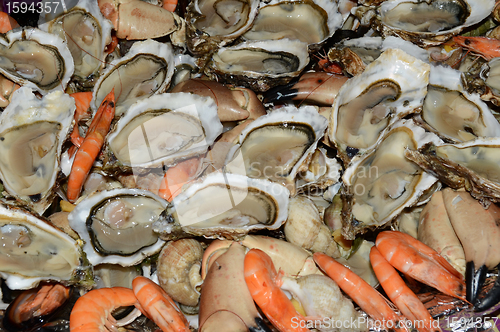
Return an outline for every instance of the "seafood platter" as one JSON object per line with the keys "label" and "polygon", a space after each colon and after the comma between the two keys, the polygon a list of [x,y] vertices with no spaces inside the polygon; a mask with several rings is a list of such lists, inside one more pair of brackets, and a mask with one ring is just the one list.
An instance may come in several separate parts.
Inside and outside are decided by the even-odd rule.
{"label": "seafood platter", "polygon": [[228,331],[372,331],[500,331],[500,78],[500,5],[491,0],[146,0],[3,1],[0,23],[0,332]]}

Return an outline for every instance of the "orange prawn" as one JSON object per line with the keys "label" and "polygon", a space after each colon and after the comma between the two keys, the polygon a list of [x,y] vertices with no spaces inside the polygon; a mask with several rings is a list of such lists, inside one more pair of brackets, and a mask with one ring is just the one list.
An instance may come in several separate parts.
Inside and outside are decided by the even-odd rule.
{"label": "orange prawn", "polygon": [[193,180],[198,173],[200,165],[203,159],[199,157],[195,157],[190,159],[185,160],[170,168],[166,171],[162,180],[158,194],[161,197],[170,202],[175,197],[180,193],[183,185],[192,180]]}
{"label": "orange prawn", "polygon": [[80,136],[78,128],[78,123],[88,115],[88,111],[92,98],[92,92],[76,92],[69,95],[74,98],[75,102],[76,108],[74,116],[75,124],[73,128],[73,131],[71,135],[71,141],[76,147],[80,147],[83,142],[84,138]]}
{"label": "orange prawn", "polygon": [[409,235],[398,231],[383,231],[377,236],[376,243],[377,248],[385,259],[394,267],[398,270],[423,283],[435,288],[448,295],[459,298],[465,301],[465,293],[466,287],[461,274],[457,271],[441,256],[436,251]]}
{"label": "orange prawn", "polygon": [[76,154],[68,180],[67,193],[67,197],[70,202],[75,202],[81,191],[84,182],[90,170],[104,143],[104,139],[108,132],[115,113],[115,105],[114,88],[104,99],[101,105],[95,115],[92,121],[85,138]]}
{"label": "orange prawn", "polygon": [[177,6],[178,2],[177,0],[164,0],[162,6],[165,9],[171,12],[174,12]]}
{"label": "orange prawn", "polygon": [[16,20],[11,17],[6,13],[0,11],[0,33],[5,33],[15,28],[19,27],[19,25]]}
{"label": "orange prawn", "polygon": [[420,331],[439,331],[439,329],[434,327],[433,320],[431,316],[423,304],[405,283],[398,273],[387,261],[380,253],[375,246],[371,248],[370,257],[370,261],[377,278],[385,292],[391,300],[399,309],[404,316],[411,321],[416,328]]}
{"label": "orange prawn", "polygon": [[486,37],[474,37],[456,36],[452,38],[454,42],[462,47],[463,47],[474,53],[479,55],[488,61],[492,59],[500,56],[500,40]]}
{"label": "orange prawn", "polygon": [[147,317],[151,319],[161,328],[163,332],[190,332],[189,324],[175,303],[161,287],[149,279],[141,276],[138,276],[132,281],[133,291],[142,308],[141,310]]}
{"label": "orange prawn", "polygon": [[313,256],[316,263],[324,272],[338,284],[338,286],[372,318],[378,322],[386,323],[387,327],[393,328],[398,331],[407,331],[404,323],[402,328],[397,328],[398,322],[402,320],[391,308],[386,301],[380,294],[380,293],[371,286],[360,277],[350,270],[332,258],[322,253],[316,252]]}
{"label": "orange prawn", "polygon": [[139,302],[131,289],[122,287],[107,288],[95,289],[85,294],[77,300],[70,314],[70,332],[93,332],[116,331],[111,314],[114,310],[120,307],[130,306],[134,305],[142,311]]}
{"label": "orange prawn", "polygon": [[272,261],[268,255],[259,249],[251,249],[246,255],[244,261],[244,274],[246,282],[253,299],[275,327],[282,332],[294,331],[303,332],[309,331],[309,329],[300,326],[305,326],[305,318],[296,311],[292,303],[280,288],[281,281]]}

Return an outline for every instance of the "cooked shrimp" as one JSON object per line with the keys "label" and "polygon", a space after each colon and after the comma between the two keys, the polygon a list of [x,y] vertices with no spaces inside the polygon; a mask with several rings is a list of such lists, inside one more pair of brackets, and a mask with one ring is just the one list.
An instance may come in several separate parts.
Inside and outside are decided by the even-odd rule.
{"label": "cooked shrimp", "polygon": [[111,288],[103,288],[90,291],[77,300],[70,314],[70,332],[96,332],[117,331],[113,321],[108,317],[112,317],[111,314],[116,308],[135,305],[137,308],[141,309],[136,297],[131,289],[123,287],[113,287]]}
{"label": "cooked shrimp", "polygon": [[177,6],[178,2],[177,0],[164,0],[163,3],[162,7],[167,10],[171,12],[174,12]]}
{"label": "cooked shrimp", "polygon": [[185,160],[170,168],[166,171],[159,189],[158,195],[166,200],[170,202],[175,197],[181,192],[181,189],[184,184],[196,178],[198,174],[199,169],[202,158],[198,157],[195,157],[190,159]]}
{"label": "cooked shrimp", "polygon": [[395,231],[383,231],[377,236],[376,243],[377,248],[385,259],[393,266],[400,271],[419,281],[437,289],[446,294],[465,300],[465,284],[463,280],[463,276],[457,271],[441,256],[431,248],[411,236],[401,232]]}
{"label": "cooked shrimp", "polygon": [[370,261],[377,278],[385,292],[391,300],[399,309],[404,316],[411,321],[418,331],[439,331],[439,329],[433,328],[433,319],[423,304],[405,283],[398,273],[387,261],[380,253],[375,246],[371,248],[370,257]]}
{"label": "cooked shrimp", "polygon": [[0,11],[0,33],[5,33],[17,27],[19,27],[19,25],[16,20],[15,20],[6,13]]}
{"label": "cooked shrimp", "polygon": [[452,38],[454,42],[462,47],[463,47],[474,53],[479,55],[488,61],[492,59],[500,56],[500,40],[486,37],[472,37],[456,36]]}
{"label": "cooked shrimp", "polygon": [[114,117],[115,109],[114,88],[105,98],[95,115],[93,119],[83,142],[75,157],[69,177],[67,189],[67,197],[70,202],[75,202],[81,191],[84,182],[90,170],[104,143],[104,139],[108,132],[112,121]]}
{"label": "cooked shrimp", "polygon": [[245,280],[253,299],[275,327],[281,332],[294,331],[305,332],[310,330],[301,326],[301,322],[305,322],[305,318],[297,312],[293,305],[284,292],[280,289],[279,285],[281,282],[270,257],[265,253],[258,249],[251,249],[246,255],[244,261]]}
{"label": "cooked shrimp", "polygon": [[74,97],[76,108],[74,116],[75,124],[71,136],[71,140],[74,145],[78,147],[83,143],[84,138],[80,136],[78,128],[78,123],[88,115],[88,110],[90,106],[90,103],[92,99],[92,92],[76,92],[78,93],[73,93],[69,96]]}
{"label": "cooked shrimp", "polygon": [[386,323],[387,327],[394,328],[398,331],[406,331],[403,323],[403,328],[396,328],[401,319],[389,306],[385,299],[371,286],[360,277],[350,270],[332,258],[322,253],[315,253],[313,256],[315,261],[324,272],[337,283],[340,288],[353,300],[372,318],[379,323]]}
{"label": "cooked shrimp", "polygon": [[162,288],[149,279],[141,276],[138,276],[132,281],[133,291],[142,308],[141,310],[145,315],[151,319],[161,328],[163,332],[190,332],[189,325],[186,319],[175,303]]}

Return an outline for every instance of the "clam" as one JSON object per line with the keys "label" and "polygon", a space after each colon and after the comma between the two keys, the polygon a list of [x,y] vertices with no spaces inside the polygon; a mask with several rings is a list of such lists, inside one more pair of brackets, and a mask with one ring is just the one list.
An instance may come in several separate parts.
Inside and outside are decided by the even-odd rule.
{"label": "clam", "polygon": [[116,105],[115,116],[117,117],[124,113],[131,105],[137,101],[148,97],[152,95],[164,92],[169,85],[174,72],[174,58],[172,46],[167,43],[161,43],[151,40],[148,40],[134,43],[128,52],[124,57],[112,61],[102,73],[94,88],[93,97],[91,105],[95,111],[109,92],[114,88],[116,99]]}
{"label": "clam", "polygon": [[264,229],[277,229],[285,222],[288,212],[289,191],[281,185],[266,180],[249,178],[242,175],[228,173],[214,172],[192,184],[181,193],[173,199],[171,203],[154,226],[155,232],[159,233],[161,238],[168,240],[187,236],[186,233],[207,238],[219,238],[238,239],[244,237],[249,231]]}
{"label": "clam", "polygon": [[8,205],[1,201],[0,206],[0,274],[5,280],[10,289],[26,289],[34,287],[42,280],[76,281],[82,259],[81,249],[75,240],[63,232],[53,226],[43,218],[35,215],[22,208]]}
{"label": "clam", "polygon": [[85,242],[83,249],[90,263],[94,265],[105,263],[118,264],[122,266],[131,266],[139,263],[145,258],[159,252],[164,243],[152,230],[152,224],[166,207],[167,202],[148,191],[135,189],[115,189],[95,193],[87,197],[78,203],[75,208],[68,216],[70,226],[76,231]]}
{"label": "clam", "polygon": [[18,84],[27,86],[43,94],[57,90],[64,91],[74,71],[74,63],[69,49],[65,42],[60,37],[35,28],[13,29],[0,37],[0,73]]}
{"label": "clam", "polygon": [[0,116],[0,177],[8,193],[41,214],[52,202],[57,185],[56,181],[60,170],[60,158],[63,144],[67,138],[73,119],[75,108],[75,100],[61,91],[50,92],[41,99],[36,97],[33,90],[27,87],[22,87],[13,94],[12,101]]}
{"label": "clam", "polygon": [[419,202],[419,198],[433,186],[437,178],[429,174],[412,162],[405,158],[405,150],[415,150],[430,142],[440,144],[441,140],[435,135],[414,124],[413,120],[402,120],[391,126],[373,148],[361,157],[356,157],[345,171],[343,178],[345,187],[343,213],[346,217],[343,221],[343,235],[349,239],[354,239],[356,234],[364,231],[369,228],[381,227],[392,221],[404,208],[412,206]]}

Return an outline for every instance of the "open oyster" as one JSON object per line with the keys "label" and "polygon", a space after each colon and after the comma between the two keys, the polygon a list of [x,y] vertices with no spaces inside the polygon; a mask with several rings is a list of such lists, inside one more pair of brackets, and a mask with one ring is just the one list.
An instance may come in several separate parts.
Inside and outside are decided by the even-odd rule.
{"label": "open oyster", "polygon": [[124,116],[120,118],[112,132],[107,139],[109,150],[112,154],[111,163],[117,160],[121,166],[130,167],[154,167],[173,166],[180,160],[204,153],[220,134],[222,130],[222,125],[218,118],[216,104],[212,98],[186,93],[166,93],[149,97],[132,105]]}
{"label": "open oyster", "polygon": [[42,280],[69,280],[76,276],[75,274],[81,263],[81,250],[77,243],[68,235],[53,226],[47,221],[20,208],[7,205],[3,201],[0,205],[0,274],[5,280],[10,289],[26,289],[34,287]]}
{"label": "open oyster", "polygon": [[164,92],[169,85],[174,72],[174,57],[171,45],[166,43],[161,43],[151,40],[134,43],[127,54],[123,57],[112,61],[107,70],[103,72],[101,76],[95,85],[91,107],[96,110],[109,92],[114,88],[116,99],[116,103],[115,116],[117,117],[124,113],[132,104],[139,100],[155,94]]}
{"label": "open oyster", "polygon": [[439,144],[429,145],[424,147],[418,151],[407,151],[406,156],[428,172],[438,177],[442,182],[455,189],[464,188],[469,191],[473,197],[485,201],[490,200],[496,202],[500,202],[500,142],[499,138],[477,138],[477,139],[457,144]]}
{"label": "open oyster", "polygon": [[213,55],[211,60],[206,68],[206,75],[215,74],[218,78],[222,79],[226,82],[245,86],[260,91],[265,91],[274,86],[287,83],[294,77],[298,76],[309,62],[309,58],[307,44],[296,40],[283,39],[281,40],[251,41],[238,44],[239,45],[228,47],[222,47]]}
{"label": "open oyster", "polygon": [[96,80],[98,75],[98,71],[104,66],[106,57],[105,46],[111,42],[111,32],[112,24],[101,14],[96,0],[91,1],[87,0],[80,0],[76,5],[62,15],[50,21],[39,26],[43,30],[53,34],[57,35],[66,41],[74,61],[75,68],[74,73],[74,78],[83,86],[88,87],[92,87]]}
{"label": "open oyster", "polygon": [[[304,161],[315,151],[318,141],[322,137],[327,126],[327,120],[317,112],[313,106],[303,106],[298,109],[294,106],[287,106],[282,108],[275,110],[264,116],[259,117],[243,130],[238,139],[238,143],[230,152],[227,159],[232,161],[226,165],[227,171],[244,175],[254,178],[268,179],[285,185],[293,192],[295,191],[294,182],[296,176]],[[239,166],[237,156],[241,156],[244,164]],[[307,169],[307,165],[303,166]]]}
{"label": "open oyster", "polygon": [[250,28],[258,11],[260,0],[195,0],[190,2],[186,14],[186,20],[187,44],[189,49],[192,53],[201,55],[212,52],[219,47],[227,44],[233,41],[240,36]]}
{"label": "open oyster", "polygon": [[451,68],[447,67],[436,66],[431,68],[430,80],[421,115],[422,119],[428,124],[433,131],[441,137],[452,142],[460,142],[472,140],[478,137],[496,137],[500,136],[500,125],[486,104],[482,101],[478,95],[467,93],[462,84],[462,73]]}
{"label": "open oyster", "polygon": [[252,179],[242,175],[226,173],[215,172],[192,184],[180,194],[174,198],[165,212],[154,226],[154,230],[159,233],[161,238],[168,240],[185,237],[187,233],[208,238],[219,238],[238,239],[244,237],[249,231],[263,229],[277,229],[286,221],[288,213],[289,192],[285,187],[267,180]]}
{"label": "open oyster", "polygon": [[0,72],[7,77],[18,84],[27,86],[43,94],[55,90],[64,91],[74,71],[74,65],[72,56],[67,46],[61,38],[38,29],[28,28],[15,29],[1,35],[0,40]]}
{"label": "open oyster", "polygon": [[342,178],[345,185],[345,191],[343,195],[343,235],[349,239],[354,239],[356,234],[364,231],[368,228],[381,227],[395,218],[405,208],[417,204],[420,196],[433,186],[437,179],[410,161],[405,158],[405,150],[415,150],[430,142],[440,144],[441,140],[435,135],[426,131],[422,128],[415,125],[412,120],[401,120],[386,130],[385,134],[370,151],[360,157],[356,157],[344,173]]}
{"label": "open oyster", "polygon": [[159,252],[164,243],[152,230],[152,225],[158,218],[167,205],[166,201],[148,191],[135,189],[115,189],[95,193],[82,200],[68,216],[70,225],[80,236],[86,242],[83,248],[90,263],[94,265],[105,263],[110,263],[128,266],[137,264],[147,257]]}
{"label": "open oyster", "polygon": [[414,0],[390,0],[382,3],[378,8],[376,22],[381,33],[385,36],[398,36],[402,38],[413,42],[420,46],[438,45],[461,32],[465,28],[480,22],[491,14],[495,1],[493,0],[476,0],[472,1],[462,0],[432,0],[428,1]]}
{"label": "open oyster", "polygon": [[418,107],[421,107],[426,94],[430,68],[428,64],[417,59],[398,49],[388,49],[378,57],[375,61],[368,65],[363,73],[348,80],[341,88],[333,104],[328,135],[331,141],[335,143],[344,162],[348,162],[350,158],[371,148],[379,139],[381,134],[386,128],[397,120],[409,114],[417,112]]}
{"label": "open oyster", "polygon": [[66,139],[73,120],[75,105],[74,99],[61,91],[57,91],[47,94],[41,99],[37,98],[32,90],[27,87],[22,87],[13,94],[12,101],[0,116],[0,177],[8,193],[41,214],[51,204],[60,167],[60,157],[63,143]]}
{"label": "open oyster", "polygon": [[333,35],[335,31],[341,27],[343,22],[342,16],[338,10],[338,5],[336,1],[324,0],[302,0],[292,1],[274,0],[268,3],[262,2],[257,15],[250,30],[243,35],[243,38],[249,40],[276,40],[285,38],[292,40],[296,39],[311,45],[318,44],[324,41]]}

